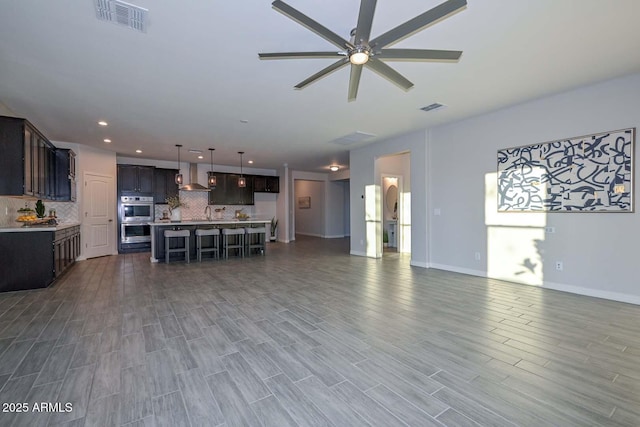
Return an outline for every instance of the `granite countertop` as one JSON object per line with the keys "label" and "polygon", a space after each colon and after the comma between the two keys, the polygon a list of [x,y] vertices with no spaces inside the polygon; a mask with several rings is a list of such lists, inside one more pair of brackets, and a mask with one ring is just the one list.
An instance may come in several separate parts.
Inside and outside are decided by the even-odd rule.
{"label": "granite countertop", "polygon": [[26,227],[17,225],[15,226],[6,226],[0,227],[0,233],[7,232],[29,232],[56,231],[63,230],[74,226],[78,226],[81,224],[78,222],[73,222],[69,223],[60,223],[55,226],[46,225],[48,226],[30,226]]}
{"label": "granite countertop", "polygon": [[224,219],[220,220],[214,219],[211,220],[194,218],[196,219],[186,219],[178,222],[166,220],[158,220],[149,223],[150,226],[185,225],[226,225],[233,224],[233,225],[245,223],[270,223],[272,219],[256,218],[248,218],[247,220],[231,219]]}

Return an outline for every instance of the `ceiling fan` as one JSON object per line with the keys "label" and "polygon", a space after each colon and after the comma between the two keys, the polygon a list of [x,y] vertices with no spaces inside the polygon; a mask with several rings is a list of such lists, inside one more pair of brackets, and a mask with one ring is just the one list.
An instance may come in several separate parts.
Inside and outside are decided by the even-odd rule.
{"label": "ceiling fan", "polygon": [[272,2],[272,7],[338,47],[341,51],[294,52],[272,53],[259,53],[259,59],[341,58],[339,60],[297,84],[295,88],[300,89],[351,63],[351,69],[348,93],[348,101],[354,101],[357,95],[362,69],[366,66],[406,90],[410,89],[414,84],[386,64],[382,60],[456,62],[463,52],[448,50],[403,49],[386,49],[386,47],[422,30],[464,9],[467,4],[467,0],[448,0],[375,38],[369,39],[377,0],[361,0],[357,26],[351,33],[351,40],[348,41],[319,23],[280,0]]}

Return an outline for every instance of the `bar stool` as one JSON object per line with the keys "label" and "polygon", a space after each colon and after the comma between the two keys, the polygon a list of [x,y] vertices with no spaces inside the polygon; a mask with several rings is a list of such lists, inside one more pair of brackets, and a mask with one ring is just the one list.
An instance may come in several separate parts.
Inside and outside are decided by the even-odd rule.
{"label": "bar stool", "polygon": [[[237,249],[240,256],[244,258],[244,244],[245,228],[222,228],[223,243],[223,247],[225,254],[225,259],[228,259],[228,255],[229,249]],[[230,242],[229,236],[232,236]]]}
{"label": "bar stool", "polygon": [[[184,252],[186,262],[190,264],[189,251],[190,230],[164,230],[165,246],[165,262],[169,264],[169,258],[171,253]],[[176,248],[170,248],[170,243],[172,238],[183,238],[184,246]]]}
{"label": "bar stool", "polygon": [[251,255],[253,249],[259,249],[262,254],[264,255],[266,251],[266,227],[251,227],[246,229],[246,242],[248,254]]}
{"label": "bar stool", "polygon": [[[219,240],[220,230],[216,228],[212,229],[197,229],[195,230],[197,250],[197,256],[198,262],[202,262],[202,253],[209,252],[213,252],[215,256],[215,259],[219,259]],[[202,247],[202,236],[212,236],[212,246],[208,247]]]}

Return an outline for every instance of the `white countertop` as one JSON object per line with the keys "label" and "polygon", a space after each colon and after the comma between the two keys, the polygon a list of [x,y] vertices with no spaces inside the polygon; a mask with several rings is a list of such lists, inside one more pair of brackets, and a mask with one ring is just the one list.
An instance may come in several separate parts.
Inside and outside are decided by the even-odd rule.
{"label": "white countertop", "polygon": [[232,219],[225,219],[219,220],[215,219],[211,220],[201,219],[186,219],[181,221],[175,222],[167,220],[158,220],[154,222],[150,222],[149,225],[153,227],[156,226],[188,225],[232,225],[243,224],[247,223],[250,224],[254,224],[258,223],[263,224],[271,223],[271,219],[251,218],[246,220]]}
{"label": "white countertop", "polygon": [[0,233],[9,232],[28,232],[57,231],[65,229],[71,227],[80,225],[79,221],[72,223],[61,223],[55,226],[30,226],[26,227],[22,226],[12,226],[0,227]]}

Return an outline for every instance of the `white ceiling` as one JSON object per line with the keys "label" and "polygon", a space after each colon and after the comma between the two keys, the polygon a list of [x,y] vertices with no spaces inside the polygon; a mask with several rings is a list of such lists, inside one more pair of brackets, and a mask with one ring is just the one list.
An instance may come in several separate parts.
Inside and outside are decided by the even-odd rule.
{"label": "white ceiling", "polygon": [[[183,144],[183,161],[194,157],[185,150],[216,148],[216,163],[238,165],[240,149],[259,168],[278,168],[284,163],[298,170],[325,171],[332,162],[348,167],[348,149],[402,133],[461,119],[590,83],[640,71],[640,38],[636,32],[640,17],[640,0],[469,0],[467,9],[401,42],[393,47],[464,50],[461,60],[455,64],[398,62],[387,62],[416,85],[407,93],[368,69],[363,72],[357,101],[347,103],[348,66],[300,91],[292,87],[334,61],[330,59],[258,60],[258,52],[333,50],[333,45],[271,8],[270,0],[186,0],[178,1],[130,0],[135,4],[150,10],[147,34],[96,19],[93,0],[5,0],[0,2],[0,101],[18,115],[29,119],[52,140],[81,143],[113,150],[124,156],[175,160],[177,143]],[[286,1],[346,39],[357,20],[359,0]],[[378,0],[372,38],[439,4],[441,0]],[[376,139],[346,147],[329,142],[357,131],[378,135]],[[427,113],[418,109],[436,101],[448,105],[445,110]],[[96,124],[100,118],[111,124],[105,129]],[[102,141],[106,136],[114,140],[109,146]]]}

